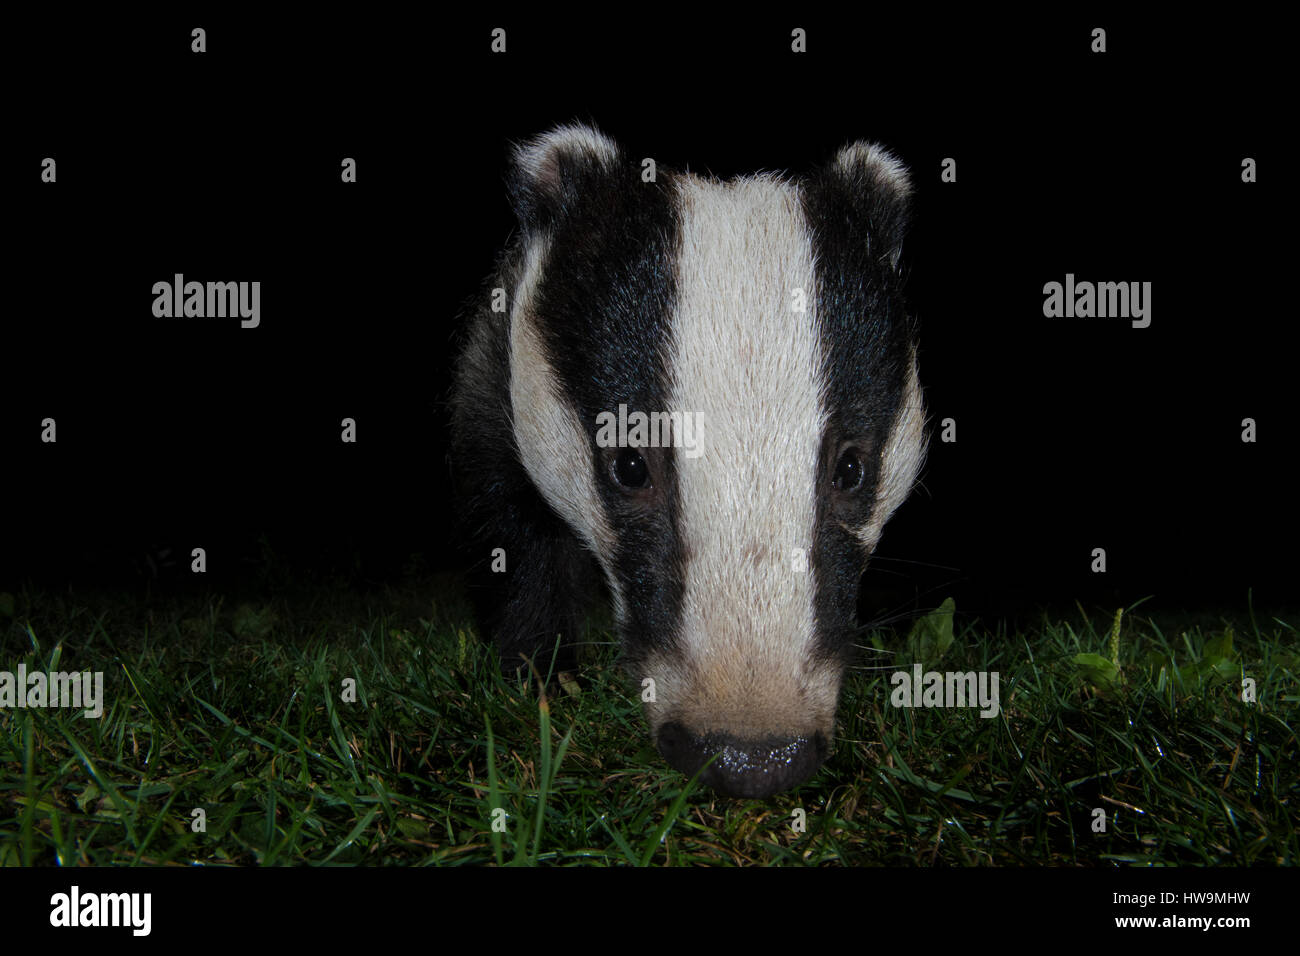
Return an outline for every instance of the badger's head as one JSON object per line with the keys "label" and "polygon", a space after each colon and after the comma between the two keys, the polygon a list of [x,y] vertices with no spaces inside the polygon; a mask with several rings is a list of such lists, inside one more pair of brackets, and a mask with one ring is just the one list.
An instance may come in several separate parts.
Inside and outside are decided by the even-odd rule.
{"label": "badger's head", "polygon": [[[840,687],[852,647],[859,579],[889,517],[909,493],[924,453],[923,414],[912,329],[904,310],[898,264],[910,186],[904,168],[883,149],[860,142],[844,147],[827,166],[800,180],[762,174],[726,182],[659,169],[652,181],[607,138],[589,127],[564,126],[518,148],[511,189],[522,226],[523,255],[510,316],[511,406],[520,458],[543,497],[595,554],[610,589],[627,667],[643,694],[656,745],[669,763],[690,775],[716,755],[702,778],[718,792],[763,797],[812,776],[828,753]],[[658,430],[637,431],[635,413],[671,416]]]}

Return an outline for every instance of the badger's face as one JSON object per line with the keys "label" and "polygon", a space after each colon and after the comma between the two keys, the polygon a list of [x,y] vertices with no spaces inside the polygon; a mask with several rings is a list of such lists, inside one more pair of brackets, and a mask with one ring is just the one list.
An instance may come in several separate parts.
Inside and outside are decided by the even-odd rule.
{"label": "badger's face", "polygon": [[[545,499],[595,554],[611,591],[627,667],[643,694],[656,745],[671,764],[689,775],[717,753],[702,779],[721,793],[759,797],[793,786],[813,774],[828,753],[837,701],[852,643],[859,580],[884,524],[910,490],[924,452],[922,399],[897,270],[909,185],[898,161],[865,143],[848,146],[825,169],[798,181],[763,175],[727,182],[662,171],[648,184],[611,141],[587,127],[562,127],[519,150],[513,192],[523,225],[524,256],[510,308],[510,397],[518,450],[529,475]],[[637,413],[671,415],[669,427],[636,431]]]}

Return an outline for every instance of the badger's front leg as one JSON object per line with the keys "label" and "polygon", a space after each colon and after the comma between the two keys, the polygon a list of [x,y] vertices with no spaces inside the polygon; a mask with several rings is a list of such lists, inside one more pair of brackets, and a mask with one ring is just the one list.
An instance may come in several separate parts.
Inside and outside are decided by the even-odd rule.
{"label": "badger's front leg", "polygon": [[[592,598],[595,571],[592,557],[535,494],[533,502],[510,504],[509,518],[519,517],[520,523],[500,533],[506,570],[489,574],[484,596],[485,619],[500,655],[503,670],[509,672],[524,665],[524,661],[535,657],[538,670],[545,676],[552,663],[552,655],[558,641],[557,669],[571,669],[576,663],[576,644],[581,640]],[[524,518],[523,511],[534,513]]]}
{"label": "badger's front leg", "polygon": [[502,395],[502,383],[511,381],[509,325],[493,313],[484,313],[471,326],[452,401],[453,471],[458,494],[459,538],[465,546],[471,592],[481,625],[499,649],[503,670],[512,671],[537,654],[539,670],[546,671],[558,639],[562,648],[559,663],[570,667],[596,585],[594,561],[569,527],[544,500],[522,459],[514,403]]}

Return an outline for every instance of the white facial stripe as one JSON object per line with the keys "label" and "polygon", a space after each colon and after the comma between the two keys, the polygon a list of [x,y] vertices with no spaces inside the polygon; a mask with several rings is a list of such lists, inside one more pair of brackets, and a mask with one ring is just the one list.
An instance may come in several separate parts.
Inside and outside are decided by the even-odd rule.
{"label": "white facial stripe", "polygon": [[[687,557],[679,640],[686,660],[662,662],[677,716],[696,732],[719,731],[755,736],[807,729],[829,730],[838,691],[838,673],[810,675],[808,655],[815,636],[814,583],[811,557],[816,516],[815,485],[825,414],[821,393],[822,345],[815,318],[816,285],[813,250],[796,186],[766,175],[722,184],[687,176],[680,179],[681,243],[672,361],[670,410],[703,415],[703,455],[693,459],[678,454],[679,530]],[[806,571],[797,571],[793,555],[798,547],[808,556]],[[796,289],[803,290],[804,312],[795,312]]]}
{"label": "white facial stripe", "polygon": [[565,398],[547,359],[535,318],[533,297],[547,257],[549,239],[538,239],[527,250],[521,279],[516,287],[510,319],[511,380],[510,387],[515,439],[522,463],[546,501],[568,523],[596,555],[610,585],[617,613],[622,614],[622,594],[611,572],[617,539],[609,524],[596,488],[587,434],[575,410]]}
{"label": "white facial stripe", "polygon": [[925,416],[914,351],[913,350],[900,404],[885,447],[872,515],[868,523],[856,532],[868,554],[874,550],[880,538],[884,525],[909,494],[925,456],[924,422]]}

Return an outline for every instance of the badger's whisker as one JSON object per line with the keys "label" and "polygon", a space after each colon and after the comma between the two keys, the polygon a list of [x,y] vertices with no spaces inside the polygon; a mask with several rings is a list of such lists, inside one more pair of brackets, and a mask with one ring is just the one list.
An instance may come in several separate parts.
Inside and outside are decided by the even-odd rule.
{"label": "badger's whisker", "polygon": [[897,665],[893,664],[855,664],[850,665],[849,670],[853,672],[893,672],[899,669]]}
{"label": "badger's whisker", "polygon": [[860,644],[855,642],[851,644],[852,647],[861,652],[869,654],[873,654],[886,655],[891,653],[890,651],[878,648],[868,645]]}

